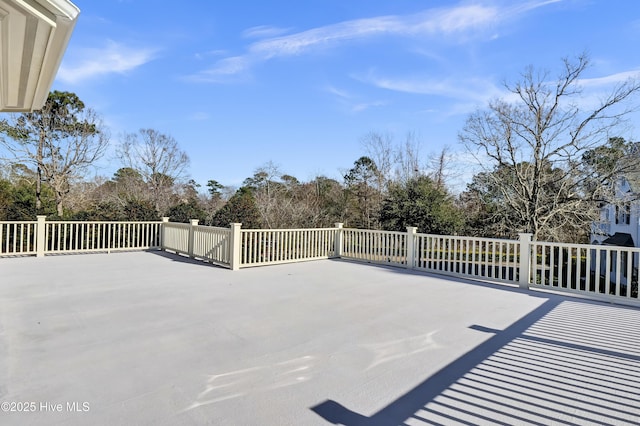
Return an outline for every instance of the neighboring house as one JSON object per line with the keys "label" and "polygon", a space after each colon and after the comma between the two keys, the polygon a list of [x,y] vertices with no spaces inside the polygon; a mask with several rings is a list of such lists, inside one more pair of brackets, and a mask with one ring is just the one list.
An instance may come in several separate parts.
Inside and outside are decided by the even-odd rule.
{"label": "neighboring house", "polygon": [[592,224],[590,241],[594,244],[614,245],[618,246],[640,247],[640,191],[640,182],[631,182],[626,178],[619,178],[616,193],[617,199],[615,203],[606,204],[601,207],[600,216],[600,220]]}
{"label": "neighboring house", "polygon": [[[640,179],[636,179],[635,173],[629,177],[623,177],[618,180],[616,191],[616,199],[614,203],[605,204],[601,207],[600,220],[592,224],[590,243],[607,246],[640,247]],[[615,250],[610,251],[600,250],[600,263],[599,268],[596,261],[596,250],[592,250],[591,269],[602,278],[607,274],[609,268],[609,279],[613,284],[619,280],[621,285],[626,286],[629,281],[629,270],[631,270],[631,278],[637,287],[637,273],[640,260],[638,254],[632,254],[628,252]],[[618,263],[620,267],[620,276],[618,279]],[[617,258],[620,253],[620,259]]]}

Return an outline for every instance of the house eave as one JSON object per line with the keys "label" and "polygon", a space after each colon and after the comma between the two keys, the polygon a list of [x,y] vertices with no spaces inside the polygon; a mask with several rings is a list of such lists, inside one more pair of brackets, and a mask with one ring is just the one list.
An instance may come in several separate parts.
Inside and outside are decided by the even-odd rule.
{"label": "house eave", "polygon": [[0,111],[11,112],[28,112],[42,108],[46,100],[54,80],[78,17],[80,10],[68,0],[0,0]]}

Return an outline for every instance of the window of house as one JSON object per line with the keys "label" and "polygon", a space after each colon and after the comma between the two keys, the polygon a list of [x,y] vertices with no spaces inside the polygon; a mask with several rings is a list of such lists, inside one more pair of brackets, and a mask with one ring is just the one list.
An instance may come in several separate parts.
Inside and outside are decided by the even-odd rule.
{"label": "window of house", "polygon": [[626,203],[622,205],[616,205],[616,224],[620,224],[629,225],[631,220],[631,212],[630,203]]}

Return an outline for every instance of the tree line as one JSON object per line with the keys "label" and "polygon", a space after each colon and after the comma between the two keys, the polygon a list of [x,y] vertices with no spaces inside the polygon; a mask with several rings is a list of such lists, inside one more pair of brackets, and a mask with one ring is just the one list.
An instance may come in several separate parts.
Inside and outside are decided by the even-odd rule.
{"label": "tree line", "polygon": [[363,154],[338,180],[320,175],[306,182],[287,174],[270,162],[260,167],[237,188],[230,188],[211,178],[204,189],[188,178],[189,157],[173,137],[150,128],[122,135],[113,150],[120,167],[111,177],[88,178],[89,170],[113,142],[100,117],[73,93],[52,91],[43,109],[32,113],[14,114],[0,121],[0,130],[3,162],[0,166],[0,220],[33,220],[36,214],[71,220],[156,220],[163,215],[184,222],[194,218],[207,225],[227,226],[232,222],[241,222],[245,228],[282,228],[327,227],[341,221],[345,226],[371,229],[404,230],[406,226],[418,226],[418,232],[513,238],[519,232],[531,232],[535,238],[584,243],[603,203],[628,202],[630,196],[620,197],[616,192],[616,182],[623,176],[640,183],[640,145],[621,137],[622,126],[636,106],[633,102],[640,86],[635,78],[621,82],[596,102],[584,103],[581,80],[590,62],[586,55],[563,60],[558,77],[529,67],[517,82],[504,84],[509,96],[493,101],[469,115],[458,139],[482,166],[460,194],[453,194],[451,185],[455,170],[450,149],[424,158],[418,138],[411,134],[400,144],[387,134],[372,132],[362,138]]}

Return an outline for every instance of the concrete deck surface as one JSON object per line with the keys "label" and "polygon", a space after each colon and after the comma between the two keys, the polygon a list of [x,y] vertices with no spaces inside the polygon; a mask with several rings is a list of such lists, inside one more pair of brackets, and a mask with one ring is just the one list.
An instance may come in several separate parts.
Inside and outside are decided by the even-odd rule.
{"label": "concrete deck surface", "polygon": [[403,270],[330,260],[230,271],[160,252],[127,253],[0,259],[0,424],[7,425],[115,425],[124,424],[187,425],[315,425],[534,424],[640,424],[640,310],[511,288],[431,276]]}

